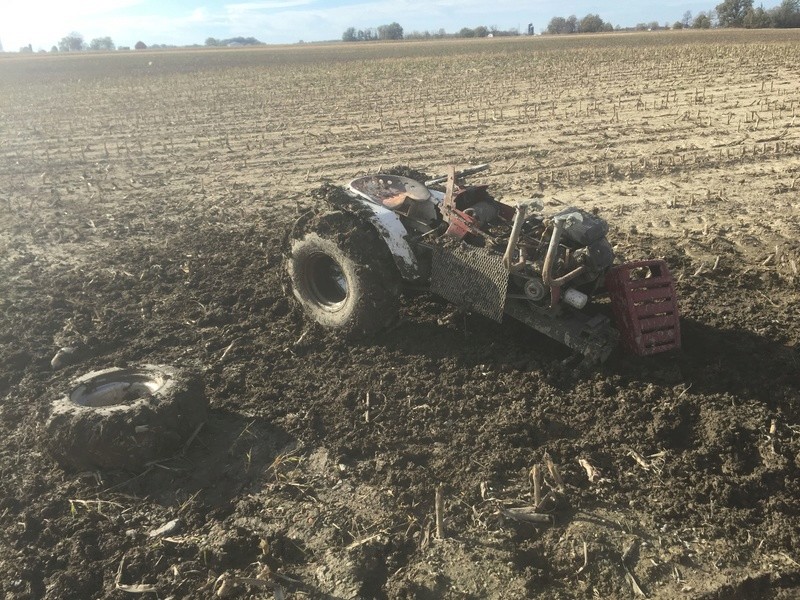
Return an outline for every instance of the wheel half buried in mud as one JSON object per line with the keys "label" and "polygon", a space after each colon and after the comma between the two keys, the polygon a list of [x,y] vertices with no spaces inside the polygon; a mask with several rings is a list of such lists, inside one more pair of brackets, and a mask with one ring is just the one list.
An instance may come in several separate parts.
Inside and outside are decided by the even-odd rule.
{"label": "wheel half buried in mud", "polygon": [[300,224],[290,237],[286,266],[293,293],[307,315],[321,325],[348,337],[369,336],[382,330],[397,318],[399,307],[400,280],[397,270],[386,246],[371,225],[361,222],[355,217],[342,212],[327,212],[312,217]]}
{"label": "wheel half buried in mud", "polygon": [[132,368],[111,368],[89,373],[73,381],[67,393],[53,401],[46,427],[46,444],[51,454],[64,466],[80,469],[107,468],[142,469],[147,462],[168,457],[175,453],[205,419],[208,404],[200,376],[188,370],[158,365],[144,365]]}

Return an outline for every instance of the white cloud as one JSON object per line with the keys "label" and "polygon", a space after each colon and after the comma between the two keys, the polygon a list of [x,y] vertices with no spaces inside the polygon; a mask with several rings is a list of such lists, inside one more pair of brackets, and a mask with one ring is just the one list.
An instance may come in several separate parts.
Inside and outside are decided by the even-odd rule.
{"label": "white cloud", "polygon": [[212,17],[209,12],[205,7],[200,7],[191,12],[186,20],[191,23],[205,24],[213,21]]}

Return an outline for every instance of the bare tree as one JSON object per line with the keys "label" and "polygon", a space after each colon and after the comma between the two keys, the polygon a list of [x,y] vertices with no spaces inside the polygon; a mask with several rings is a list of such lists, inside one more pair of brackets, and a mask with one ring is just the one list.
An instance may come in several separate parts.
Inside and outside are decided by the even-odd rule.
{"label": "bare tree", "polygon": [[99,51],[103,50],[108,51],[112,51],[116,49],[111,37],[106,36],[106,37],[92,39],[90,43],[89,48],[94,51]]}
{"label": "bare tree", "polygon": [[604,22],[600,16],[596,14],[588,14],[579,22],[579,31],[582,33],[594,33],[604,31]]}
{"label": "bare tree", "polygon": [[403,39],[403,29],[398,22],[393,22],[387,25],[382,25],[378,27],[378,38],[384,40],[398,40]]}
{"label": "bare tree", "polygon": [[692,24],[692,28],[697,29],[709,29],[712,25],[711,17],[704,12],[700,12],[694,19]]}
{"label": "bare tree", "polygon": [[561,17],[553,17],[549,23],[546,30],[550,34],[558,34],[567,33],[567,23],[565,18]]}
{"label": "bare tree", "polygon": [[61,51],[80,51],[84,49],[85,45],[82,34],[73,31],[59,41],[58,46]]}

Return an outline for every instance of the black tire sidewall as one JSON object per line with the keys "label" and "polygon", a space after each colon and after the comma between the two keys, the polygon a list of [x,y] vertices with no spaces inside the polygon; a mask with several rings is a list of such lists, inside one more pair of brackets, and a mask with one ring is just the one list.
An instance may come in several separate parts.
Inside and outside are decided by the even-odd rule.
{"label": "black tire sidewall", "polygon": [[[359,268],[350,257],[346,255],[334,241],[320,237],[316,232],[309,232],[302,239],[293,241],[291,245],[291,254],[288,271],[292,282],[292,290],[295,297],[314,320],[324,327],[336,329],[347,327],[348,323],[351,323],[363,292],[361,279],[358,273]],[[317,254],[324,254],[337,263],[347,283],[348,290],[345,300],[335,307],[326,307],[319,303],[309,286],[307,271],[311,261]]]}
{"label": "black tire sidewall", "polygon": [[[287,260],[287,270],[294,296],[308,316],[322,326],[344,336],[356,337],[373,335],[386,327],[396,319],[399,309],[400,278],[386,245],[371,226],[350,215],[338,211],[319,215],[291,240]],[[312,257],[319,254],[325,254],[338,265],[347,283],[347,296],[340,306],[331,307],[321,304],[309,286],[307,274]]]}

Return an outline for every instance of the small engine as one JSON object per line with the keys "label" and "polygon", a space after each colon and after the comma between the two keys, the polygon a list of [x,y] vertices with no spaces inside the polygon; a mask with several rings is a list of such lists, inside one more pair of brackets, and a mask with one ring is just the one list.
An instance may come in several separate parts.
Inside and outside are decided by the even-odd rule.
{"label": "small engine", "polygon": [[509,274],[508,295],[513,298],[526,299],[541,306],[557,307],[561,301],[580,310],[601,287],[614,258],[612,247],[606,238],[608,223],[594,214],[578,208],[569,207],[548,218],[540,215],[541,203],[533,201],[512,207],[492,198],[483,185],[459,190],[450,203],[444,198],[440,206],[443,222],[447,225],[446,233],[474,246],[487,248],[503,255],[503,263]]}
{"label": "small engine", "polygon": [[[580,209],[570,207],[548,219],[533,217],[524,224],[517,244],[512,271],[512,288],[518,288],[529,300],[539,303],[552,301],[551,287],[554,280],[562,287],[569,283],[561,299],[576,308],[582,308],[589,297],[601,287],[607,270],[612,266],[614,257],[612,248],[606,237],[609,225],[598,216]],[[553,234],[559,230],[557,224],[561,224],[560,237],[554,247],[549,265],[547,259]],[[549,268],[551,286],[545,283],[545,272]]]}

